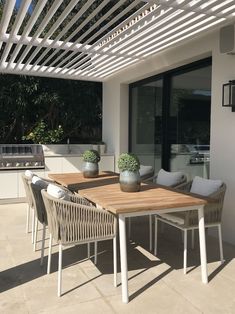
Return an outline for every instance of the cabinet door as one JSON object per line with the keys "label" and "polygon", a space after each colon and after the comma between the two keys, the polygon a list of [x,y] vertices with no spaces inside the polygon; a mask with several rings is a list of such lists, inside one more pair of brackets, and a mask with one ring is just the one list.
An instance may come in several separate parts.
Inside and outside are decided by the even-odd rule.
{"label": "cabinet door", "polygon": [[48,175],[48,173],[62,173],[62,157],[45,157],[45,177],[49,176]]}
{"label": "cabinet door", "polygon": [[73,157],[67,156],[69,157],[65,156],[67,157],[63,157],[62,168],[63,173],[70,172],[81,172],[82,170],[82,157],[78,156],[71,156]]}
{"label": "cabinet door", "polygon": [[1,199],[12,198],[17,198],[18,194],[18,181],[17,174],[16,172],[6,171],[1,171],[0,174],[0,197]]}

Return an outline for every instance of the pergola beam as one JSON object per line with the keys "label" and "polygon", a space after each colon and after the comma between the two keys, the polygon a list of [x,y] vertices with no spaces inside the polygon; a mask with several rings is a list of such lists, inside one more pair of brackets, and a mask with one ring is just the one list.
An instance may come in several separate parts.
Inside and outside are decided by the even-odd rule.
{"label": "pergola beam", "polygon": [[95,0],[87,0],[84,4],[77,0],[72,0],[62,9],[63,0],[50,1],[46,0],[39,0],[34,8],[31,0],[22,1],[13,24],[9,27],[17,0],[6,0],[4,6],[0,26],[0,71],[4,73],[12,73],[53,77],[102,81],[124,68],[144,60],[150,56],[181,42],[203,33],[203,31],[212,30],[224,24],[234,22],[235,18],[235,7],[234,0],[227,0],[223,1],[217,0],[155,0],[147,1],[135,0],[127,4],[125,0],[117,0],[114,5],[110,5],[110,0],[99,2]]}

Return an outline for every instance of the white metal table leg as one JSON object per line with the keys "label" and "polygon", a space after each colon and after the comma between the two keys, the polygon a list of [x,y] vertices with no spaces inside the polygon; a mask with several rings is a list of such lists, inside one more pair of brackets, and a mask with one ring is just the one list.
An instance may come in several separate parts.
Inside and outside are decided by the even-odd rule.
{"label": "white metal table leg", "polygon": [[184,232],[184,250],[183,265],[183,271],[185,275],[187,272],[187,229],[185,229]]}
{"label": "white metal table leg", "polygon": [[122,292],[122,299],[123,303],[127,303],[129,302],[128,285],[128,275],[127,258],[127,254],[126,237],[126,233],[125,216],[121,215],[119,215],[119,227],[120,247],[120,252],[121,268],[121,272]]}
{"label": "white metal table leg", "polygon": [[117,287],[117,240],[116,235],[113,240],[113,260],[114,276],[114,287]]}
{"label": "white metal table leg", "polygon": [[207,263],[206,245],[205,236],[205,232],[204,213],[204,206],[202,206],[198,208],[199,229],[199,234],[200,250],[201,268],[202,282],[206,284],[207,283],[208,283]]}
{"label": "white metal table leg", "polygon": [[149,215],[149,250],[152,251],[152,215]]}
{"label": "white metal table leg", "polygon": [[154,255],[157,256],[158,240],[158,221],[157,216],[155,216],[154,223],[155,228],[154,235]]}

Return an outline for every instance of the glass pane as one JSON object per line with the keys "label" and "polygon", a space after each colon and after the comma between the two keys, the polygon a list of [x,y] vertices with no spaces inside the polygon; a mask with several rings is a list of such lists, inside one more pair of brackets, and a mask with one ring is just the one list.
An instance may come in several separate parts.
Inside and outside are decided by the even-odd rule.
{"label": "glass pane", "polygon": [[155,81],[140,85],[132,88],[131,91],[131,141],[130,150],[139,157],[141,164],[150,165],[157,171],[161,168],[161,141],[162,133],[161,135],[162,121],[162,80]]}
{"label": "glass pane", "polygon": [[207,178],[209,177],[210,147],[210,119],[211,97],[211,66],[192,71],[172,77],[172,87],[170,109],[170,125],[169,132],[170,156],[170,167],[171,171],[181,170],[188,175],[188,179],[192,179],[196,175]]}

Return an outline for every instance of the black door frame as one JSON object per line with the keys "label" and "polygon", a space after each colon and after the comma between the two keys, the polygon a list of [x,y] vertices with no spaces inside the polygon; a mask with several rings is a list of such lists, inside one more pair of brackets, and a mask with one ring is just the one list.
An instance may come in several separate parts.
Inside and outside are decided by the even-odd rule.
{"label": "black door frame", "polygon": [[129,151],[131,150],[131,146],[132,130],[131,126],[132,112],[132,91],[131,93],[132,88],[137,87],[141,85],[146,84],[153,81],[162,79],[163,81],[162,109],[162,147],[161,164],[162,168],[169,171],[170,165],[170,156],[169,133],[169,129],[168,127],[170,111],[171,87],[172,77],[175,76],[180,75],[185,73],[212,65],[212,57],[208,57],[208,58],[196,61],[192,63],[164,72],[144,79],[130,84],[129,87]]}

